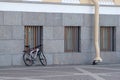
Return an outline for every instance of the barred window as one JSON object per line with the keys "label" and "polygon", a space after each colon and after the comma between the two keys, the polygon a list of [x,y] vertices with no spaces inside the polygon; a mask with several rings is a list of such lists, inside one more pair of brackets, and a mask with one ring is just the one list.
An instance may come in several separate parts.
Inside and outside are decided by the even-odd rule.
{"label": "barred window", "polygon": [[63,3],[80,3],[80,0],[62,0]]}
{"label": "barred window", "polygon": [[115,27],[101,27],[100,30],[100,45],[101,51],[115,51]]}
{"label": "barred window", "polygon": [[65,52],[79,52],[80,50],[80,27],[76,26],[66,26],[64,32],[65,30],[64,34],[65,32],[64,36],[65,34],[64,38],[65,36],[64,41],[65,45],[64,43],[65,46],[63,47],[65,48]]}
{"label": "barred window", "polygon": [[38,45],[42,44],[43,38],[42,39],[43,35],[43,27],[41,26],[25,26],[24,29],[25,27],[24,32],[25,30],[24,34],[25,33],[24,37],[25,41],[24,40],[25,44],[26,45],[31,47],[29,48],[32,48]]}
{"label": "barred window", "polygon": [[44,1],[42,0],[22,0],[25,1]]}
{"label": "barred window", "polygon": [[105,5],[114,5],[114,0],[99,0],[99,3]]}

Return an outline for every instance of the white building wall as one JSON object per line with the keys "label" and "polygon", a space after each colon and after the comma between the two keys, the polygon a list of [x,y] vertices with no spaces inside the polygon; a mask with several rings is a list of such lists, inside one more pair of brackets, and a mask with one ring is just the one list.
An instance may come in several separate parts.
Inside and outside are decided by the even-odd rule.
{"label": "white building wall", "polygon": [[[60,4],[48,4],[46,3],[42,4],[38,3],[40,4],[34,3],[22,3],[18,2],[20,3],[16,2],[17,3],[13,2],[15,3],[5,2],[0,2],[0,10],[3,11],[15,11],[30,12],[39,12],[54,13],[77,13],[90,14],[94,14],[94,6],[84,5],[68,5],[62,4],[64,5]],[[114,6],[110,5],[109,7],[107,6],[100,6],[100,14],[106,14],[110,15],[108,14],[115,15],[120,15],[120,7],[118,6]]]}

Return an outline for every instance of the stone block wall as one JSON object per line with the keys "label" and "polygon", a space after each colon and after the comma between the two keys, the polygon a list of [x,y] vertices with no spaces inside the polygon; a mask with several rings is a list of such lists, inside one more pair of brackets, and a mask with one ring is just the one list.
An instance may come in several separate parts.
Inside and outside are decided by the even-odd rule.
{"label": "stone block wall", "polygon": [[21,58],[22,54],[24,41],[24,29],[22,23],[22,13],[20,12],[0,12],[0,64],[1,62],[0,66],[9,66],[17,64],[15,65],[21,65],[23,63],[22,60],[22,56]]}
{"label": "stone block wall", "polygon": [[[9,66],[20,65],[24,65],[22,58],[22,52],[24,48],[24,26],[30,25],[31,26],[43,26],[43,50],[47,58],[48,65],[52,65],[56,64],[60,65],[69,64],[91,64],[93,60],[95,55],[94,42],[94,18],[93,14],[67,14],[69,13],[64,14],[60,13],[45,13],[25,12],[5,12],[1,11],[0,14],[0,66]],[[120,61],[120,40],[119,36],[120,32],[120,16],[110,15],[100,15],[100,26],[115,26],[116,28],[116,51],[112,52],[101,52],[102,57],[103,59],[103,63],[119,63]],[[81,36],[80,40],[81,46],[80,45],[81,50],[80,52],[70,53],[64,52],[64,27],[67,26],[80,26]]]}

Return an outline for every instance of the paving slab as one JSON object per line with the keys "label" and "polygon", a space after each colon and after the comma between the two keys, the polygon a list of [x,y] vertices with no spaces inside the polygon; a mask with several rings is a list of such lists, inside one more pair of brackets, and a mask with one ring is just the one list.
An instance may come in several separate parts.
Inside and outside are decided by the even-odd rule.
{"label": "paving slab", "polygon": [[0,67],[0,80],[120,80],[120,64],[113,64],[109,65],[105,64],[107,65],[94,65],[96,66],[92,65],[74,65],[52,66],[45,66],[47,67],[39,66],[35,66],[29,67],[25,66],[19,67],[21,66],[17,67]]}

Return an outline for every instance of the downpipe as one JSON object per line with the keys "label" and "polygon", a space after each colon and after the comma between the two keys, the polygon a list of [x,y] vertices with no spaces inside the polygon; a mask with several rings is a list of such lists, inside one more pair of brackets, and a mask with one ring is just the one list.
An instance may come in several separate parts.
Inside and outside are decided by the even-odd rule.
{"label": "downpipe", "polygon": [[102,62],[102,57],[101,59],[100,53],[99,40],[99,30],[100,32],[99,25],[99,7],[98,0],[92,0],[95,6],[95,12],[94,16],[95,20],[94,27],[94,42],[95,50],[96,54],[92,64],[95,65],[99,63],[100,62]]}

